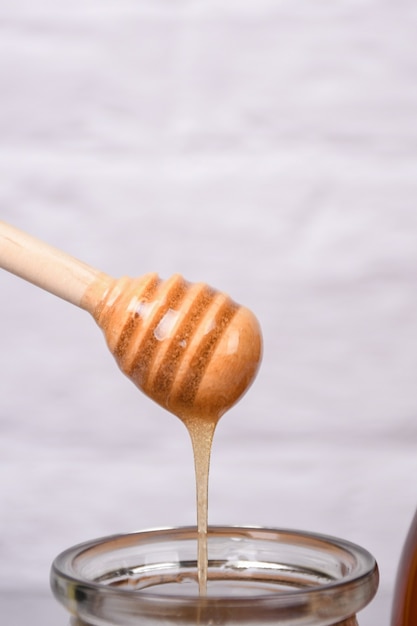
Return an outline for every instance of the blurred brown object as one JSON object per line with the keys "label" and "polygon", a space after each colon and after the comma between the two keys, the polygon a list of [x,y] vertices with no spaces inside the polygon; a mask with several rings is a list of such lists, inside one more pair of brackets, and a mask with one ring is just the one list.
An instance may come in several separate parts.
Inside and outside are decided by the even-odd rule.
{"label": "blurred brown object", "polygon": [[392,611],[391,626],[417,626],[417,510],[405,542],[400,561],[395,588],[394,598]]}

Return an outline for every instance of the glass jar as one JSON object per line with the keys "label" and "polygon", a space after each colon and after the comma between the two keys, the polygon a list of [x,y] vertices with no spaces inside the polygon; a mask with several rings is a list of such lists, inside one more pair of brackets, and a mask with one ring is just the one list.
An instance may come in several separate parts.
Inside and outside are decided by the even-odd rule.
{"label": "glass jar", "polygon": [[198,596],[196,553],[196,528],[184,528],[146,531],[94,540],[68,549],[55,559],[51,572],[51,584],[54,595],[74,616],[72,624],[102,626],[199,626],[232,625],[259,626],[263,624],[282,626],[357,626],[355,614],[371,601],[378,587],[378,571],[374,558],[364,549],[346,541],[317,534],[255,527],[210,527],[208,534],[209,559],[207,596]]}
{"label": "glass jar", "polygon": [[398,570],[396,583],[391,621],[392,626],[416,626],[417,622],[417,510],[409,531],[407,537],[402,553]]}

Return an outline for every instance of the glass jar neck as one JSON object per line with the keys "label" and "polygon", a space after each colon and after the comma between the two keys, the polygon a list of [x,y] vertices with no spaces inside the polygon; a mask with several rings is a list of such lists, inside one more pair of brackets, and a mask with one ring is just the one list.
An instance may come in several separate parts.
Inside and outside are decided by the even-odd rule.
{"label": "glass jar neck", "polygon": [[196,552],[197,530],[193,527],[147,531],[98,539],[69,549],[56,558],[51,571],[51,586],[56,597],[79,621],[76,626],[186,626],[217,624],[225,626],[358,626],[355,616],[374,597],[378,584],[378,570],[374,559],[365,549],[346,541],[314,533],[254,527],[218,527],[208,529],[208,576],[207,595],[198,594]]}

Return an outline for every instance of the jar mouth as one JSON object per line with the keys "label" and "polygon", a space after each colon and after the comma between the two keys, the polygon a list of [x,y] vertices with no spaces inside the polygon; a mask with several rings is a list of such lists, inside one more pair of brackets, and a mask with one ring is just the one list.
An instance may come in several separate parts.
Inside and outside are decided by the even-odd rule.
{"label": "jar mouth", "polygon": [[[249,526],[211,526],[208,531],[208,579],[206,596],[198,596],[197,573],[197,531],[195,527],[164,528],[100,538],[69,548],[56,557],[51,568],[51,587],[56,598],[72,613],[89,624],[125,626],[136,624],[258,624],[262,622],[289,624],[334,624],[353,615],[365,606],[375,595],[378,583],[378,571],[374,557],[360,546],[338,538],[308,532]],[[303,622],[307,615],[320,615],[321,621]]]}

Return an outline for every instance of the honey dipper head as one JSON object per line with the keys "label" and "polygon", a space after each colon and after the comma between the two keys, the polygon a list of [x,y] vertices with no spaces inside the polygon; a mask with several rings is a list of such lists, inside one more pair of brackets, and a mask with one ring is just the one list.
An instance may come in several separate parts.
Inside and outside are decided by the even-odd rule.
{"label": "honey dipper head", "polygon": [[253,381],[261,361],[262,345],[260,327],[254,315],[247,309],[236,304],[226,295],[216,291],[202,283],[190,284],[177,274],[164,282],[155,274],[149,274],[137,279],[123,278],[113,282],[100,299],[93,314],[105,334],[108,345],[121,369],[142,391],[159,404],[185,421],[189,419],[217,419],[241,397]]}

